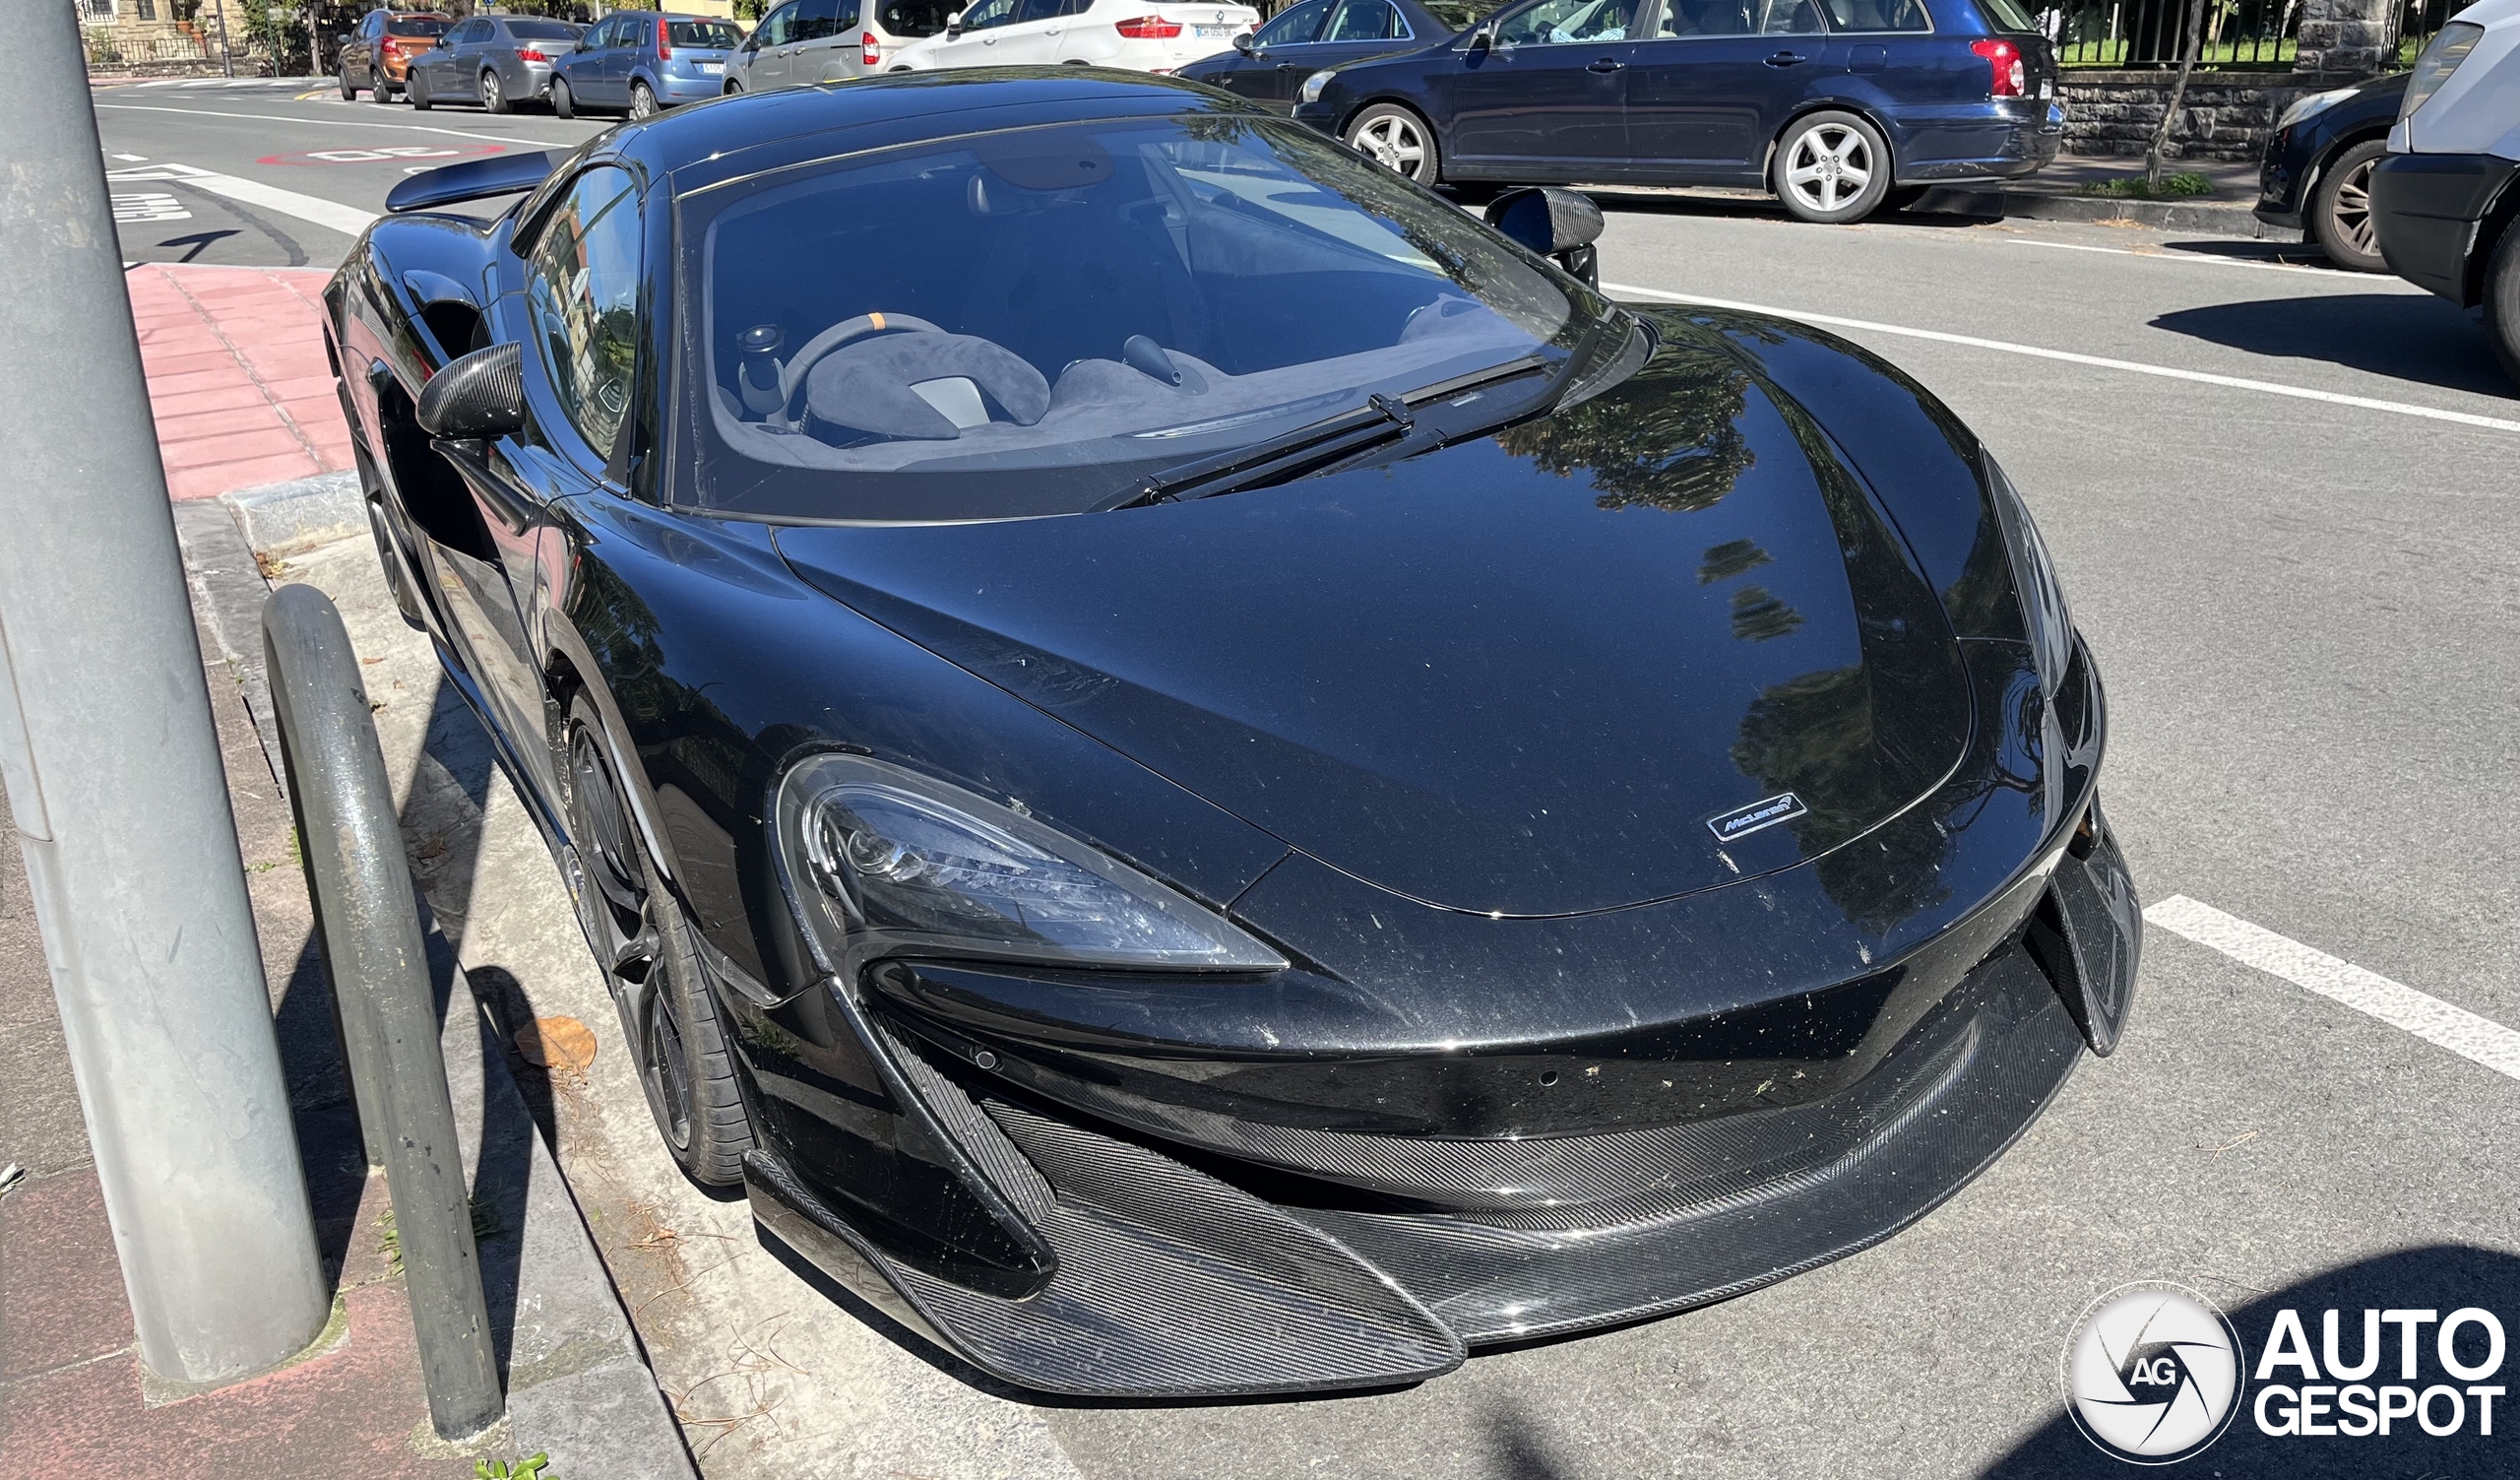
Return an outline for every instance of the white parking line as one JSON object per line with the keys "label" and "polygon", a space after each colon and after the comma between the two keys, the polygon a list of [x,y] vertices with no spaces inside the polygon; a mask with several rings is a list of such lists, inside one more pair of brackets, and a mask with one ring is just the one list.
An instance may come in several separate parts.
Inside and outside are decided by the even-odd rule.
{"label": "white parking line", "polygon": [[2520,1080],[2520,1034],[2497,1023],[2181,895],[2175,895],[2145,910],[2146,923],[2215,949],[2238,961],[2366,1014],[2507,1076]]}
{"label": "white parking line", "polygon": [[1615,294],[1638,294],[1665,300],[1790,318],[1813,324],[1906,337],[2091,366],[2438,420],[2501,431],[2520,432],[2520,421],[2283,384],[2072,353],[1976,337],[1867,321],[1624,285],[1604,284],[1604,290]]}
{"label": "white parking line", "polygon": [[99,109],[146,111],[239,119],[261,122],[277,122],[329,129],[347,127],[386,129],[410,132],[423,132],[562,151],[574,150],[582,141],[557,142],[536,140],[516,136],[403,123],[354,122],[326,117],[257,114],[157,105],[96,102],[94,106]]}
{"label": "white parking line", "polygon": [[108,180],[117,183],[147,180],[174,180],[243,204],[257,206],[354,237],[377,219],[377,214],[351,206],[184,164],[170,162],[109,173]]}
{"label": "white parking line", "polygon": [[2423,290],[2396,279],[2301,264],[2257,261],[2200,253],[2139,250],[2045,240],[2026,237],[2000,237],[2005,244],[2125,256],[2156,262],[2210,265],[2309,274],[2351,281],[2362,287],[2399,289],[2412,295],[2420,295]]}

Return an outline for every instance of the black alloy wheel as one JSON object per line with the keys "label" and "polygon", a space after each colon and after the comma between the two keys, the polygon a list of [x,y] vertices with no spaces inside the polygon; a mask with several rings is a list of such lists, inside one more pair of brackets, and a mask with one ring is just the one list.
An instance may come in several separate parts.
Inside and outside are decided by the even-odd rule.
{"label": "black alloy wheel", "polygon": [[583,909],[594,949],[622,1014],[644,1091],[665,1146],[688,1178],[705,1187],[725,1187],[741,1182],[741,1155],[755,1143],[734,1072],[726,1028],[708,985],[681,906],[659,880],[625,802],[598,713],[583,693],[572,700],[562,760],[565,807],[587,894]]}
{"label": "black alloy wheel", "polygon": [[2313,237],[2336,266],[2362,272],[2386,272],[2388,266],[2378,247],[2370,205],[2370,186],[2374,167],[2386,155],[2386,139],[2369,139],[2356,144],[2338,157],[2314,190],[2308,220]]}

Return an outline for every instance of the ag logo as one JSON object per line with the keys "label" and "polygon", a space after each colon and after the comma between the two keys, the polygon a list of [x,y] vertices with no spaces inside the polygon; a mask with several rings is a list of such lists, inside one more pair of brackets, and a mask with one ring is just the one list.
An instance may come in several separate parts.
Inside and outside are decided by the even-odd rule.
{"label": "ag logo", "polygon": [[2173,1283],[2146,1281],[2113,1289],[2086,1308],[2067,1338],[2062,1374],[2066,1408],[2079,1431],[2104,1451],[2136,1464],[2167,1464],[2190,1457],[2218,1439],[2237,1412],[2242,1365],[2238,1336],[2223,1314],[2205,1297]]}

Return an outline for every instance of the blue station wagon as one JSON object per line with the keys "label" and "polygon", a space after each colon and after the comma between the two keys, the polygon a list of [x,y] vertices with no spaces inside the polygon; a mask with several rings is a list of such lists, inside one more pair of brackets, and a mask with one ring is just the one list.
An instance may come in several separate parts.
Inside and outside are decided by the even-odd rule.
{"label": "blue station wagon", "polygon": [[1767,188],[1803,220],[1851,223],[1935,183],[2026,175],[2054,159],[2063,130],[2052,48],[2016,0],[1527,0],[1441,43],[1309,75],[1298,88],[1295,114],[1420,182],[1476,181],[1634,183]]}

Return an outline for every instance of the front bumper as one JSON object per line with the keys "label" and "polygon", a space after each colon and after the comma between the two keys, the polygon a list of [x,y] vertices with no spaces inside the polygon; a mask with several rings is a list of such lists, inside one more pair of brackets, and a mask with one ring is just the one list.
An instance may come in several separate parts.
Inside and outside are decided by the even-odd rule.
{"label": "front bumper", "polygon": [[2480,154],[2391,154],[2379,161],[2372,177],[2370,200],[2375,236],[2390,269],[2406,280],[2468,308],[2479,302],[2479,273],[2474,270],[2479,225],[2520,174],[2520,161]]}
{"label": "front bumper", "polygon": [[[1041,1390],[1139,1397],[1324,1389],[1420,1381],[1452,1369],[1472,1348],[1684,1310],[1781,1279],[1886,1239],[1964,1187],[2035,1120],[2088,1046],[2111,1047],[2130,1001],[2142,932],[2135,891],[2095,798],[2102,721],[2097,683],[2082,660],[2050,726],[2030,715],[2044,751],[1959,772],[1943,793],[1849,848],[1859,873],[1799,869],[1658,905],[1563,921],[1427,923],[1408,946],[1480,1000],[1492,987],[1614,1006],[1578,1035],[1545,1042],[1406,1045],[1411,1018],[1372,991],[1324,978],[1222,987],[1121,986],[941,963],[892,962],[870,971],[863,994],[811,993],[826,1018],[791,1035],[864,1042],[882,1082],[806,1073],[811,1049],[756,1016],[735,1031],[770,1101],[745,1184],[760,1221],[842,1284],[1002,1380]],[[1296,858],[1244,894],[1238,917],[1376,920],[1406,935],[1390,897]],[[975,1190],[910,1217],[868,1214],[899,1167],[863,1151],[878,1139]],[[1978,643],[1979,713],[2039,701],[2010,645]],[[1733,1005],[1657,1012],[1653,993],[1697,971],[1733,980]],[[977,1262],[919,1242],[917,1229],[943,1232],[997,1252]],[[1876,923],[1905,911],[1931,924],[1907,934]],[[1266,1053],[1245,1032],[1297,1046]],[[1876,921],[1848,938],[1831,922]]]}

